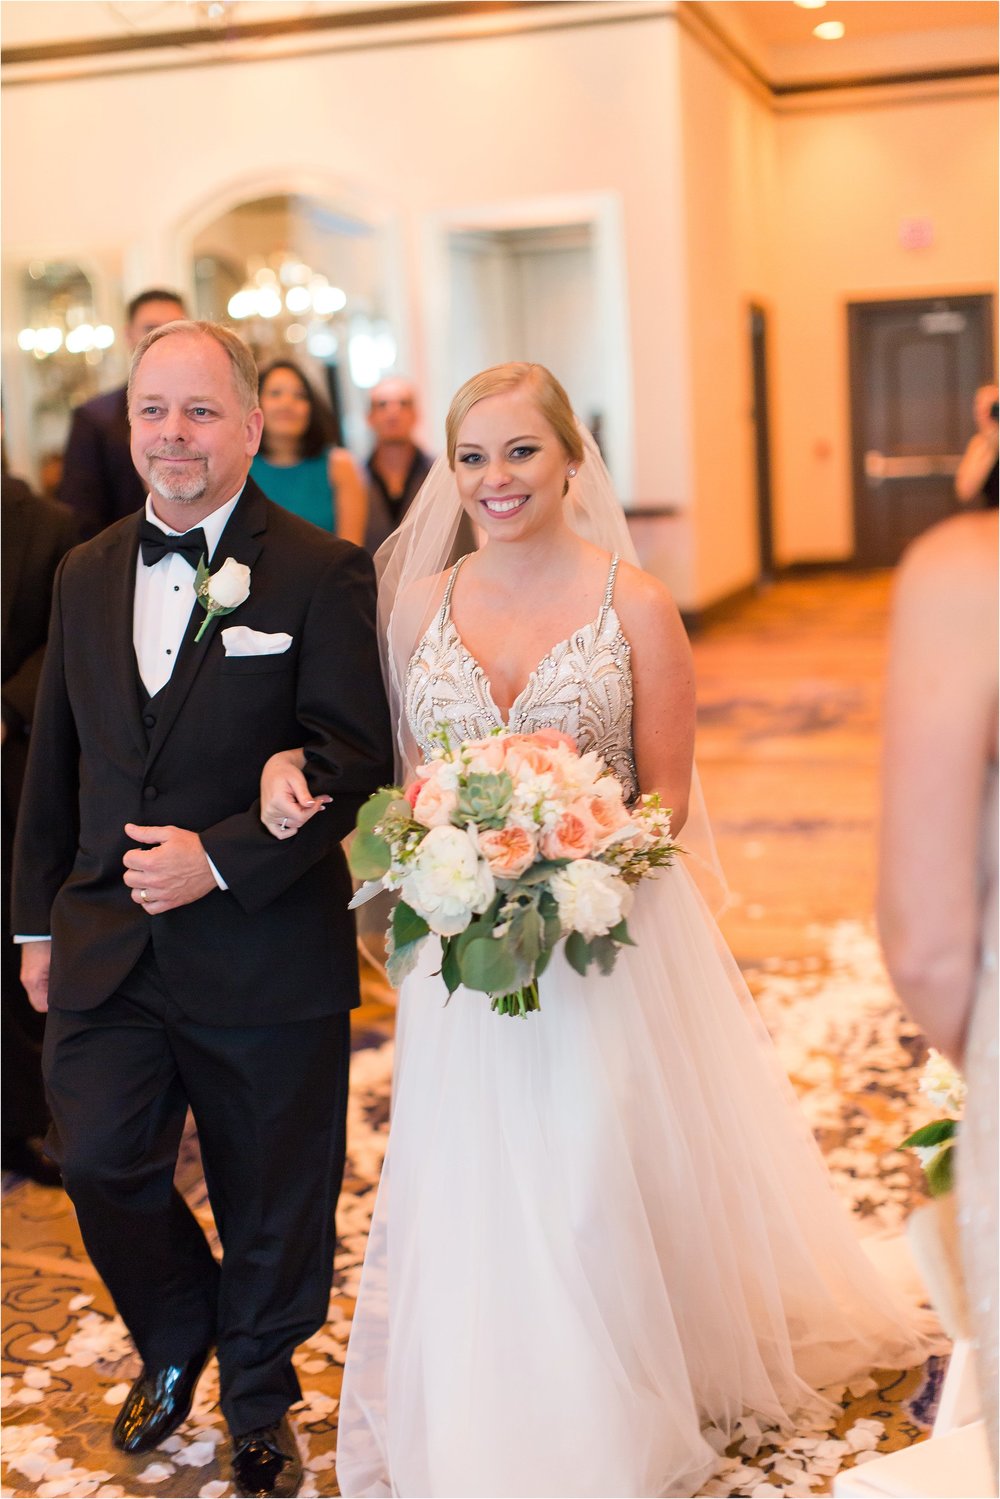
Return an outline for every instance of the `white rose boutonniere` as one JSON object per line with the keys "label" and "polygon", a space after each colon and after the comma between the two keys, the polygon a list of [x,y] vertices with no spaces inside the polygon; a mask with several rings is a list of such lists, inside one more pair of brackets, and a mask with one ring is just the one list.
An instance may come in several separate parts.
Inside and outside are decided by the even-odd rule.
{"label": "white rose boutonniere", "polygon": [[207,613],[195,638],[196,643],[200,641],[210,623],[217,617],[232,612],[250,596],[250,568],[229,556],[218,571],[210,575],[204,559],[199,560],[194,583],[196,596]]}

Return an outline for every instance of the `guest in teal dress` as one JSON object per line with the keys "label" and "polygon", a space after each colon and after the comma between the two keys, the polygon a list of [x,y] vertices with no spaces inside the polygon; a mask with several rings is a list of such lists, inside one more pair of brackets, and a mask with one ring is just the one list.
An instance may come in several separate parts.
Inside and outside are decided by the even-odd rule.
{"label": "guest in teal dress", "polygon": [[332,444],[333,416],[315,393],[309,381],[294,363],[278,359],[261,371],[259,402],[265,418],[261,446],[251,465],[251,476],[272,501],[327,531],[360,545],[364,542],[367,517],[367,495],[358,470],[349,452]]}

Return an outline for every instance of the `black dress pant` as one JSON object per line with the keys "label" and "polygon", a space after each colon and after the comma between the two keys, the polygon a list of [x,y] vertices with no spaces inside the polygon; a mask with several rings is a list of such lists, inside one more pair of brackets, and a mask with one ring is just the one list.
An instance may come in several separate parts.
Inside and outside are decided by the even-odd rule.
{"label": "black dress pant", "polygon": [[[274,1423],[301,1394],[290,1354],[327,1320],[335,1237],[334,1214],[343,1172],[350,1034],[347,1014],[277,1025],[220,1028],[187,1019],[165,987],[150,948],[120,990],[95,1010],[48,1012],[43,1064],[53,1122],[49,1143],[77,1212],[84,1242],[147,1366],[179,1363],[215,1343],[219,1360],[222,1410],[234,1434]],[[206,1182],[223,1249],[221,1266],[214,1260],[202,1231],[172,1182],[188,1104],[197,1123]]]}
{"label": "black dress pant", "polygon": [[41,1056],[45,1017],[34,1010],[20,981],[21,948],[7,935],[10,929],[10,883],[15,812],[5,786],[0,809],[0,918],[3,924],[0,936],[0,1123],[3,1144],[22,1142],[30,1137],[45,1135],[49,1121],[41,1070]]}
{"label": "black dress pant", "polygon": [[19,978],[21,948],[2,935],[2,991],[2,1008],[0,1012],[0,1100],[1,1132],[3,1144],[18,1142],[45,1134],[50,1120],[42,1080],[41,1059],[45,1017],[32,1009]]}

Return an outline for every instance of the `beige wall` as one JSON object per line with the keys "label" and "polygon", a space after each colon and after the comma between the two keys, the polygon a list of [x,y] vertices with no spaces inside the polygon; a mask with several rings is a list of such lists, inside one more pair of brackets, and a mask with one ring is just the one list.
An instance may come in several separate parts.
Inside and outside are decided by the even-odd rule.
{"label": "beige wall", "polygon": [[[381,227],[404,363],[424,386],[435,425],[445,399],[438,352],[446,334],[428,276],[428,236],[434,224],[491,206],[605,195],[620,214],[627,319],[622,397],[634,413],[628,502],[681,508],[658,564],[687,608],[700,608],[754,579],[757,557],[746,303],[760,298],[771,311],[771,380],[777,551],[781,561],[844,557],[851,552],[845,302],[856,295],[990,289],[996,265],[996,102],[995,97],[826,98],[821,110],[776,113],[665,12],[615,24],[173,69],[6,88],[3,98],[4,348],[11,456],[19,459],[15,278],[31,258],[79,259],[102,286],[101,316],[113,318],[120,298],[153,281],[183,282],[196,229],[235,202],[279,190],[312,192]],[[928,251],[904,252],[897,241],[901,217],[930,216],[936,241]]]}
{"label": "beige wall", "polygon": [[[780,299],[775,322],[774,438],[777,463],[777,541],[779,561],[850,557],[853,548],[846,305],[853,300],[912,295],[995,291],[997,268],[997,99],[988,97],[902,98],[777,117],[777,137],[781,206],[776,251]],[[933,245],[908,251],[899,242],[901,220],[919,217],[932,220]]]}
{"label": "beige wall", "polygon": [[[7,89],[4,96],[3,237],[9,265],[37,256],[74,258],[123,269],[126,293],[153,280],[180,281],[186,272],[187,230],[239,198],[287,186],[333,194],[351,210],[385,225],[394,248],[406,361],[421,381],[433,369],[432,349],[442,330],[429,324],[422,270],[427,223],[488,204],[610,192],[621,206],[636,440],[633,498],[654,503],[682,499],[686,491],[685,354],[681,334],[684,293],[679,218],[677,118],[664,104],[676,75],[676,27],[670,18],[659,15],[630,24],[464,40],[48,84]],[[8,313],[7,353],[17,328]]]}
{"label": "beige wall", "polygon": [[681,40],[681,91],[684,162],[684,230],[686,257],[692,460],[691,513],[694,595],[702,606],[749,583],[757,573],[757,504],[754,466],[748,304],[754,300],[768,306],[774,298],[774,246],[778,204],[774,120],[767,103],[734,81],[723,65],[686,32]]}

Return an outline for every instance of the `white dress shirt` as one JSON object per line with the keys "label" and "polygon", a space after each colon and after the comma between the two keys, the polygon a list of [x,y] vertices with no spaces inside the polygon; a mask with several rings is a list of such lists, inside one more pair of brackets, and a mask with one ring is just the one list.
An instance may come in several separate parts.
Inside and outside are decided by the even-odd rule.
{"label": "white dress shirt", "polygon": [[[136,580],[133,615],[133,641],[140,678],[151,697],[170,680],[195,602],[194,587],[195,571],[183,555],[170,552],[149,567],[143,562],[140,548],[136,562]],[[242,487],[232,500],[211,513],[201,521],[208,549],[207,564],[211,561],[223,531],[243,491]],[[167,535],[185,534],[167,527],[154,512],[151,496],[146,496],[145,518]],[[229,887],[210,858],[209,866],[219,888],[225,890]],[[12,940],[19,944],[48,937],[19,935]]]}
{"label": "white dress shirt", "polygon": [[[155,695],[170,679],[195,601],[194,588],[195,571],[181,553],[168,553],[151,566],[144,564],[140,550],[137,556],[133,620],[133,638],[139,675],[150,696]],[[210,563],[222,533],[240,497],[239,492],[231,501],[214,511],[201,522],[208,548],[206,561]],[[151,497],[146,498],[145,519],[169,536],[184,534],[167,527],[154,512]]]}

